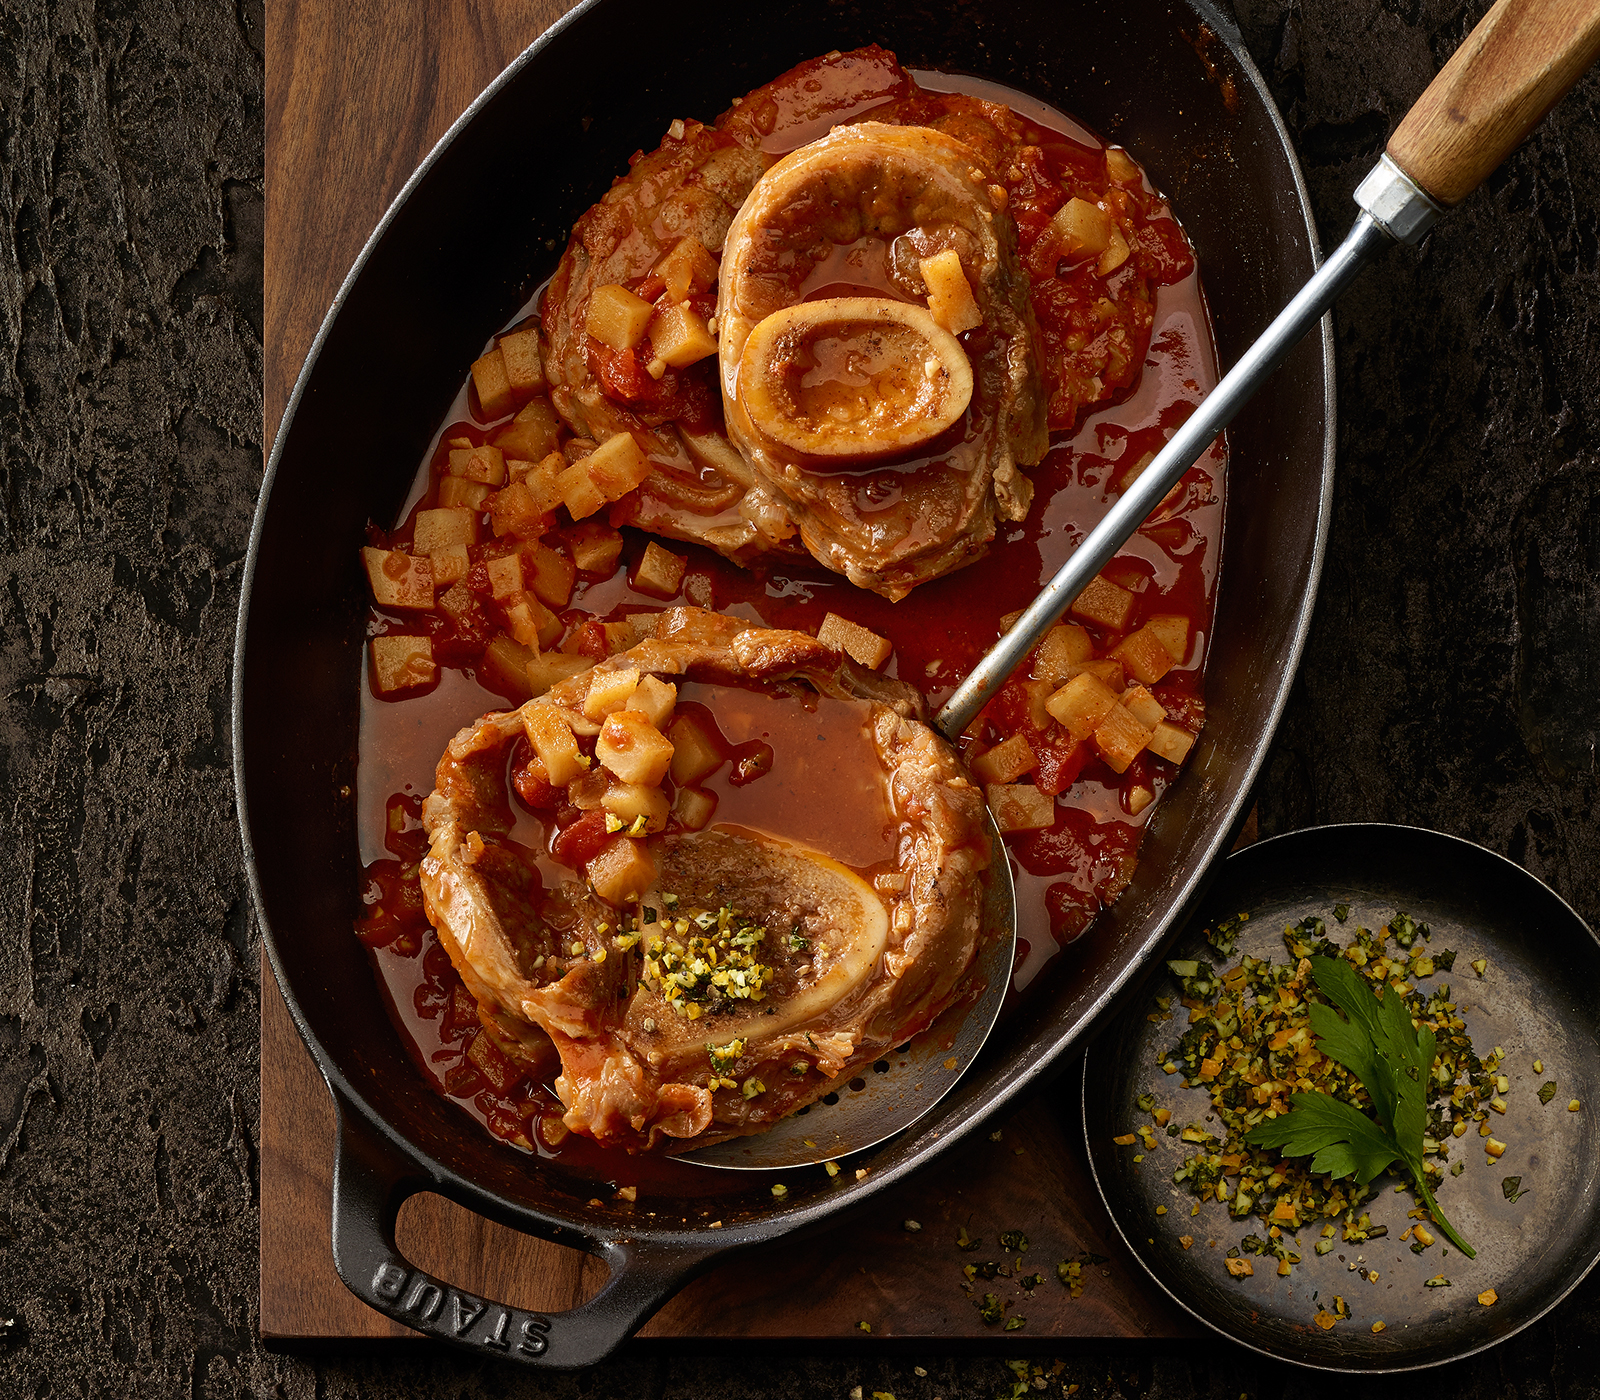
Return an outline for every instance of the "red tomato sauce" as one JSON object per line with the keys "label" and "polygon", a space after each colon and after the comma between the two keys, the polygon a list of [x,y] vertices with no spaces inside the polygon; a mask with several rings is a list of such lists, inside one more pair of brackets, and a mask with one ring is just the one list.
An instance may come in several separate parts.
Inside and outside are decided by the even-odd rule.
{"label": "red tomato sauce", "polygon": [[[609,650],[602,623],[680,602],[813,632],[833,610],[895,644],[884,672],[915,684],[935,710],[1003,630],[1000,618],[1027,605],[1109,507],[1130,475],[1161,447],[1217,380],[1214,348],[1194,260],[1178,225],[1140,175],[1112,179],[1103,143],[1065,116],[989,82],[917,73],[924,91],[910,99],[866,64],[855,108],[839,93],[796,93],[768,115],[766,147],[786,151],[884,103],[917,104],[926,119],[1009,104],[1007,188],[1025,263],[1068,198],[1109,201],[1129,215],[1128,257],[1106,277],[1093,259],[1071,266],[1032,268],[1033,301],[1046,351],[1052,435],[1049,456],[1031,471],[1035,504],[1024,522],[1002,525],[986,557],[893,603],[857,589],[811,560],[770,555],[746,570],[699,546],[668,542],[689,564],[676,598],[664,600],[632,586],[649,537],[625,528],[620,559],[605,574],[580,574],[566,611],[563,649],[600,658]],[[483,650],[503,625],[485,562],[518,546],[510,537],[472,546],[473,568],[463,581],[476,606],[455,615],[370,612],[369,635],[429,634],[441,669],[437,683],[385,699],[363,686],[357,821],[365,878],[358,934],[367,945],[396,1023],[426,1078],[499,1137],[595,1180],[689,1197],[722,1189],[718,1174],[601,1149],[561,1127],[561,1103],[497,1050],[422,911],[416,868],[427,847],[419,815],[442,749],[461,726],[522,698],[496,678]],[[1143,830],[1178,768],[1146,751],[1119,775],[1089,745],[1035,730],[1015,680],[992,702],[969,735],[983,745],[1023,732],[1040,756],[1034,784],[1057,797],[1054,827],[1007,837],[1018,897],[1018,992],[1069,946],[1131,879]],[[1189,619],[1189,652],[1152,690],[1170,716],[1197,730],[1203,721],[1202,675],[1211,626],[1222,532],[1225,451],[1219,439],[1103,573],[1137,596],[1132,626],[1158,612]],[[482,444],[496,424],[483,420],[469,379],[417,476],[399,528],[368,531],[377,546],[409,542],[417,508],[431,504],[452,440]],[[610,390],[695,426],[721,417],[692,374],[655,380],[620,357],[593,368]],[[546,882],[569,876],[549,847],[567,823],[518,799],[512,840],[526,848]],[[840,250],[821,293],[882,282],[870,250]],[[546,544],[568,541],[579,531],[550,516]],[[1138,788],[1156,799],[1135,812],[1129,796]],[[1089,627],[1098,654],[1116,638]],[[537,296],[515,323],[532,323]]]}

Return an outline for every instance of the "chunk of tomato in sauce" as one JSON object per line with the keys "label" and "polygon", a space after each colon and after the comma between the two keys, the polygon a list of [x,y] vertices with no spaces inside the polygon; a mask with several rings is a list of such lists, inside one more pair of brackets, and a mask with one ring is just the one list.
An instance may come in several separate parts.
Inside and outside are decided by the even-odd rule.
{"label": "chunk of tomato in sauce", "polygon": [[[563,826],[558,815],[558,830],[551,844],[551,854],[559,863],[580,871],[611,839],[606,829],[606,811],[597,809],[578,816]],[[565,809],[567,813],[577,809]]]}
{"label": "chunk of tomato in sauce", "polygon": [[688,431],[703,432],[722,426],[720,399],[712,382],[709,362],[702,362],[680,370],[667,369],[658,381],[646,369],[651,357],[648,339],[633,349],[616,351],[590,336],[586,348],[587,364],[608,397],[626,406],[650,427],[670,421],[682,424]]}

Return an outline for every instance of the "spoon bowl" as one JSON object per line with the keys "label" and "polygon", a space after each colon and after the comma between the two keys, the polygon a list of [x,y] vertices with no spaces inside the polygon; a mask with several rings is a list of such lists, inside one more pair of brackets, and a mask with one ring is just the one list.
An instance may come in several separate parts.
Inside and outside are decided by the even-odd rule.
{"label": "spoon bowl", "polygon": [[867,1069],[836,1080],[822,1098],[764,1131],[680,1154],[677,1159],[710,1167],[740,1170],[773,1170],[812,1165],[869,1149],[902,1132],[934,1108],[954,1086],[978,1056],[995,1023],[1010,985],[1016,946],[1015,894],[1008,856],[991,813],[984,813],[995,857],[987,876],[983,935],[973,970],[974,992],[946,1009],[931,1025]]}

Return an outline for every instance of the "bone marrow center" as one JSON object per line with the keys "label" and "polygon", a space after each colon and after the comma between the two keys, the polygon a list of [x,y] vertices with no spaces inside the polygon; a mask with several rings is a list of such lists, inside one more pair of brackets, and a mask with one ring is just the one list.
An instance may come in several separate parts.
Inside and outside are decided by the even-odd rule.
{"label": "bone marrow center", "polygon": [[901,454],[935,438],[959,420],[972,401],[973,371],[962,345],[921,307],[878,297],[842,297],[801,303],[767,315],[751,332],[739,365],[738,396],[753,425],[770,440],[812,457],[858,459]]}

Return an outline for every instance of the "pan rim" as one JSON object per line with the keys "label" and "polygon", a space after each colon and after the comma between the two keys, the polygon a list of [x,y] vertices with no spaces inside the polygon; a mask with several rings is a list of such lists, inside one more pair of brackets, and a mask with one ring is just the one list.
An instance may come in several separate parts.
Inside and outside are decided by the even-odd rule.
{"label": "pan rim", "polygon": [[[346,274],[308,349],[275,434],[250,532],[236,624],[230,713],[236,809],[247,881],[269,964],[295,1027],[337,1104],[351,1107],[440,1193],[535,1234],[593,1250],[601,1240],[618,1238],[719,1255],[828,1223],[926,1166],[1023,1096],[1063,1073],[1089,1033],[1203,892],[1221,853],[1247,809],[1250,789],[1281,716],[1308,636],[1330,529],[1337,420],[1332,313],[1319,322],[1324,418],[1320,486],[1306,588],[1284,658],[1276,697],[1267,714],[1263,741],[1240,770],[1242,779],[1213,839],[1181,888],[1175,915],[1149,937],[1121,973],[1088,1004],[1077,1032],[1060,1038],[1031,1065],[982,1104],[949,1110],[957,1115],[911,1131],[903,1159],[834,1194],[789,1206],[761,1219],[714,1231],[687,1225],[654,1226],[640,1221],[588,1220],[576,1210],[564,1215],[509,1199],[446,1164],[399,1132],[340,1069],[311,1026],[290,983],[266,905],[250,824],[244,737],[245,641],[267,509],[299,407],[346,299],[413,193],[481,111],[551,44],[608,0],[581,0],[508,64],[473,100],[437,141],[391,201]],[[1295,224],[1303,230],[1312,269],[1321,264],[1321,244],[1304,175],[1288,128],[1235,23],[1210,0],[1182,0],[1184,7],[1218,34],[1269,120],[1292,178]]]}

